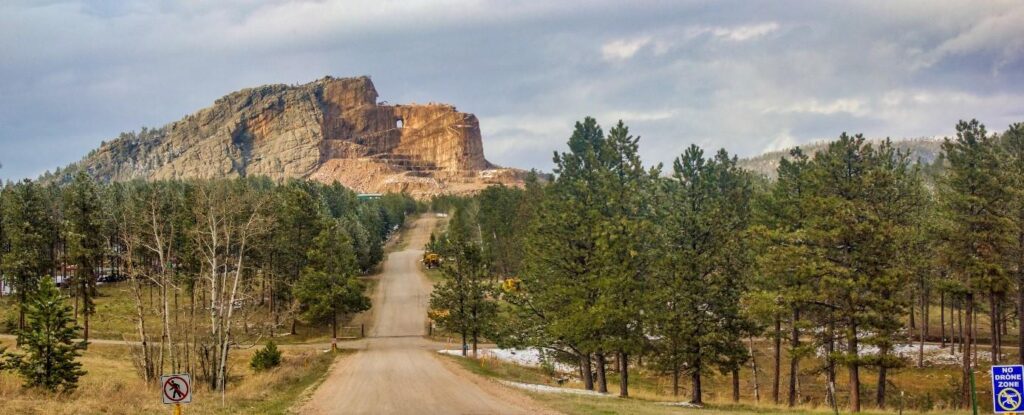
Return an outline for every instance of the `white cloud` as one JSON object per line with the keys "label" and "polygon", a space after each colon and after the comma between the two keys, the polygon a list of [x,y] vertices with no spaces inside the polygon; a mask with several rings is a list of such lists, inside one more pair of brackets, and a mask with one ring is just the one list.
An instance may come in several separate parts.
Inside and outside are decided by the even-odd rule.
{"label": "white cloud", "polygon": [[775,22],[769,22],[752,25],[728,27],[717,27],[709,28],[710,32],[717,37],[733,41],[740,42],[759,38],[771,33],[779,29],[779,24]]}
{"label": "white cloud", "polygon": [[860,117],[868,115],[870,111],[866,102],[862,99],[850,98],[845,98],[824,102],[815,99],[811,99],[781,107],[769,107],[764,110],[765,113],[777,113],[781,114],[794,113],[801,113],[829,115],[844,113]]}
{"label": "white cloud", "polygon": [[650,44],[652,40],[650,36],[630,39],[619,39],[603,44],[601,48],[601,52],[604,59],[609,61],[624,60],[631,58],[642,48]]}

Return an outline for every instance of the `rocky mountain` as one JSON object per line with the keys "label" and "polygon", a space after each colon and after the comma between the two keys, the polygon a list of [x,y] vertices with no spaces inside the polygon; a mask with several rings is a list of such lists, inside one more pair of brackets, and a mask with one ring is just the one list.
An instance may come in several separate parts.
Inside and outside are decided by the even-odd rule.
{"label": "rocky mountain", "polygon": [[211,106],[163,127],[125,134],[102,145],[80,161],[55,174],[54,179],[62,180],[83,169],[101,180],[114,181],[137,179],[218,178],[260,175],[274,179],[305,178],[326,182],[337,181],[359,192],[405,191],[419,197],[441,194],[457,194],[473,192],[493,183],[519,183],[523,175],[519,170],[498,168],[485,160],[478,119],[472,114],[459,112],[451,105],[433,103],[424,105],[390,105],[378,101],[378,93],[369,77],[343,78],[326,77],[300,86],[271,85],[241,90],[220,98]]}
{"label": "rocky mountain", "polygon": [[[931,138],[918,138],[914,139],[893,140],[893,145],[897,148],[910,153],[910,159],[925,163],[933,163],[941,153],[942,140]],[[760,155],[739,160],[738,165],[747,170],[764,175],[771,178],[775,177],[779,162],[784,157],[788,157],[791,148],[782,150],[766,152]],[[799,146],[804,152],[810,156],[826,148],[829,142],[817,142]],[[880,140],[871,140],[876,143]]]}

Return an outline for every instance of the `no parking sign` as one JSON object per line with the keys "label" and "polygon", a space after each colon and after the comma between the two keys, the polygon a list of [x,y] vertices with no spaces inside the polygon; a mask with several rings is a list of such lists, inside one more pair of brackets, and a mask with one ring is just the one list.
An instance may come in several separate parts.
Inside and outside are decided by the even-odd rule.
{"label": "no parking sign", "polygon": [[1024,412],[1022,401],[1024,401],[1024,366],[1020,365],[996,365],[991,368],[993,395],[993,407],[995,413],[1009,413]]}

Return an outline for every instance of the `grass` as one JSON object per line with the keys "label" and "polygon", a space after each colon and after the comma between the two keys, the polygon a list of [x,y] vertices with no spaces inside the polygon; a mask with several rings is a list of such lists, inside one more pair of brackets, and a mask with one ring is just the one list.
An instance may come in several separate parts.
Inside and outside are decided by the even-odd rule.
{"label": "grass", "polygon": [[[57,396],[41,391],[21,388],[21,379],[14,374],[7,372],[0,374],[0,413],[53,414],[105,413],[116,414],[157,413],[169,411],[160,401],[158,387],[146,384],[138,374],[131,359],[124,358],[129,354],[127,346],[93,344],[80,359],[87,374],[80,379],[78,390]],[[186,407],[186,413],[241,414],[256,413],[285,414],[305,390],[323,378],[335,355],[313,351],[283,350],[283,361],[279,367],[263,372],[253,372],[248,366],[248,361],[256,349],[234,350],[231,357],[232,375],[223,404],[219,393],[212,392],[202,385],[194,385],[195,393],[192,404]]]}
{"label": "grass", "polygon": [[[631,398],[599,397],[551,393],[525,392],[538,402],[555,410],[568,414],[588,415],[593,414],[629,414],[650,415],[673,414],[748,414],[755,413],[778,414],[833,414],[829,408],[811,404],[807,404],[794,408],[764,404],[734,404],[715,394],[707,394],[704,399],[709,403],[705,408],[697,409],[666,405],[674,402],[685,401],[685,397],[674,397],[663,393],[656,393],[651,387],[658,382],[648,374],[640,373],[631,376]],[[541,369],[525,367],[505,362],[486,359],[474,359],[451,356],[446,356],[473,373],[487,377],[518,382],[553,386],[557,386],[555,376]],[[710,377],[707,388],[720,388],[725,377]],[[893,408],[887,411],[882,411],[866,408],[864,414],[891,414],[896,412],[894,401]],[[609,388],[613,395],[617,392],[617,377],[612,374],[609,378]],[[940,410],[925,412],[931,414],[945,414],[954,412]],[[577,382],[570,382],[566,387],[582,388]],[[922,413],[909,410],[905,413]]]}

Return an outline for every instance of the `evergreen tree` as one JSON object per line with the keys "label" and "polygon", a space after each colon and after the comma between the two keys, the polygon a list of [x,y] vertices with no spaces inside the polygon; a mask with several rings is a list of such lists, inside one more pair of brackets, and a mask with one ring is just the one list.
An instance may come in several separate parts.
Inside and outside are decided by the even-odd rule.
{"label": "evergreen tree", "polygon": [[82,311],[84,319],[83,336],[86,341],[89,337],[89,316],[96,311],[92,297],[96,282],[96,270],[101,264],[104,252],[104,241],[102,207],[98,189],[92,179],[84,172],[79,172],[70,186],[65,192],[64,208],[67,226],[68,255],[71,263],[75,265],[75,286],[82,301]]}
{"label": "evergreen tree", "polygon": [[[851,136],[844,133],[823,151],[815,155],[812,168],[815,188],[812,213],[808,222],[808,236],[823,272],[819,290],[824,304],[829,304],[829,328],[834,323],[841,324],[846,351],[835,355],[849,369],[850,407],[853,412],[860,411],[860,368],[867,363],[881,367],[880,377],[885,377],[885,369],[897,363],[890,355],[900,318],[909,303],[897,293],[910,283],[910,270],[904,256],[913,241],[908,237],[915,225],[920,183],[910,167],[907,155],[896,152],[888,140],[874,148],[861,135]],[[879,356],[866,358],[859,353],[862,341],[879,347]],[[831,321],[833,313],[837,320]]]}
{"label": "evergreen tree", "polygon": [[1010,198],[1009,189],[1004,184],[1004,172],[995,140],[977,120],[958,122],[956,139],[947,138],[943,144],[943,152],[948,163],[947,174],[940,187],[944,213],[950,225],[942,255],[944,264],[964,292],[965,322],[963,343],[966,347],[963,352],[961,393],[964,404],[969,401],[968,377],[976,363],[972,363],[970,349],[973,339],[973,325],[977,295],[987,293],[991,301],[1006,285],[1005,255],[1012,245],[1013,223],[1008,216]]}
{"label": "evergreen tree", "polygon": [[717,367],[732,372],[746,358],[740,339],[750,327],[741,314],[739,305],[745,282],[742,275],[745,268],[743,239],[746,228],[750,190],[749,179],[735,166],[735,160],[723,151],[707,160],[699,147],[691,146],[675,160],[672,179],[666,182],[668,194],[668,213],[664,222],[669,238],[664,267],[652,296],[655,309],[650,313],[655,322],[654,333],[658,339],[659,360],[678,377],[678,371],[684,371],[692,378],[691,403],[703,403],[703,376]]}
{"label": "evergreen tree", "polygon": [[620,120],[599,146],[599,162],[593,172],[593,181],[589,184],[596,200],[603,199],[603,206],[594,206],[597,211],[594,239],[595,271],[600,292],[592,312],[593,324],[600,326],[603,334],[598,344],[598,372],[603,390],[605,380],[603,364],[606,354],[614,353],[617,358],[620,381],[620,397],[628,397],[629,357],[642,351],[647,346],[645,311],[650,284],[649,275],[656,269],[657,249],[660,245],[660,234],[656,218],[659,195],[656,191],[656,181],[660,173],[660,166],[650,170],[644,169],[638,153],[638,137],[631,136],[627,127]]}
{"label": "evergreen tree", "polygon": [[[1014,273],[1017,292],[1017,309],[1018,327],[1024,327],[1024,188],[1018,184],[1024,183],[1024,123],[1014,123],[1001,136],[1001,142],[1006,158],[1006,171],[1008,175],[1008,183],[1017,185],[1007,186],[1011,193],[1010,216],[1014,222],[1015,240],[1011,245],[1013,254],[1010,266]],[[1024,335],[1018,335],[1018,347],[1019,363],[1024,364]]]}
{"label": "evergreen tree", "polygon": [[601,293],[600,278],[595,238],[607,195],[596,191],[596,176],[601,163],[600,151],[604,141],[604,133],[592,117],[577,123],[570,139],[568,152],[554,155],[556,180],[544,189],[544,196],[539,204],[524,247],[526,257],[531,259],[524,263],[520,288],[516,295],[510,297],[517,307],[518,320],[522,323],[520,330],[507,340],[513,343],[519,341],[573,355],[579,362],[581,377],[587,390],[594,390],[592,356],[598,351],[603,334],[594,308]]}
{"label": "evergreen tree", "polygon": [[466,356],[467,350],[471,346],[473,356],[477,357],[479,340],[483,336],[488,336],[493,332],[497,310],[486,262],[479,245],[469,232],[472,227],[466,206],[461,206],[450,224],[452,228],[445,234],[449,244],[443,253],[447,260],[440,267],[445,279],[432,291],[430,300],[431,318],[442,328],[460,334],[462,341],[462,353]]}
{"label": "evergreen tree", "polygon": [[78,378],[86,373],[76,360],[88,344],[84,341],[78,342],[74,340],[78,328],[71,314],[71,307],[65,304],[61,294],[51,279],[45,278],[40,280],[25,306],[27,326],[18,333],[19,348],[25,354],[13,354],[8,365],[14,368],[24,378],[26,387],[37,387],[56,392],[66,392],[74,390],[77,385]]}
{"label": "evergreen tree", "polygon": [[49,215],[49,207],[41,189],[32,181],[26,180],[11,187],[3,201],[4,230],[8,245],[8,251],[3,253],[3,274],[14,287],[20,304],[18,328],[22,330],[25,326],[25,313],[24,306],[28,301],[29,295],[38,285],[39,279],[48,274],[52,267],[51,244],[56,229]]}
{"label": "evergreen tree", "polygon": [[321,232],[314,240],[307,254],[308,263],[295,287],[295,295],[304,308],[304,315],[309,322],[330,322],[332,329],[332,338],[337,338],[337,319],[339,315],[364,311],[370,308],[370,300],[363,293],[364,287],[357,277],[359,269],[348,235],[334,219],[324,218]]}
{"label": "evergreen tree", "polygon": [[[810,160],[798,146],[789,152],[789,157],[781,158],[777,172],[777,179],[766,193],[756,203],[757,222],[762,226],[763,237],[760,249],[759,265],[763,278],[757,286],[768,295],[771,306],[774,344],[773,399],[778,402],[781,367],[781,349],[783,313],[788,311],[789,335],[789,353],[788,406],[793,407],[797,402],[797,380],[800,359],[813,351],[801,342],[802,333],[809,309],[815,305],[816,281],[817,273],[806,242],[806,219],[809,215],[808,204],[812,195],[809,171]],[[828,381],[835,381],[830,376]]]}

